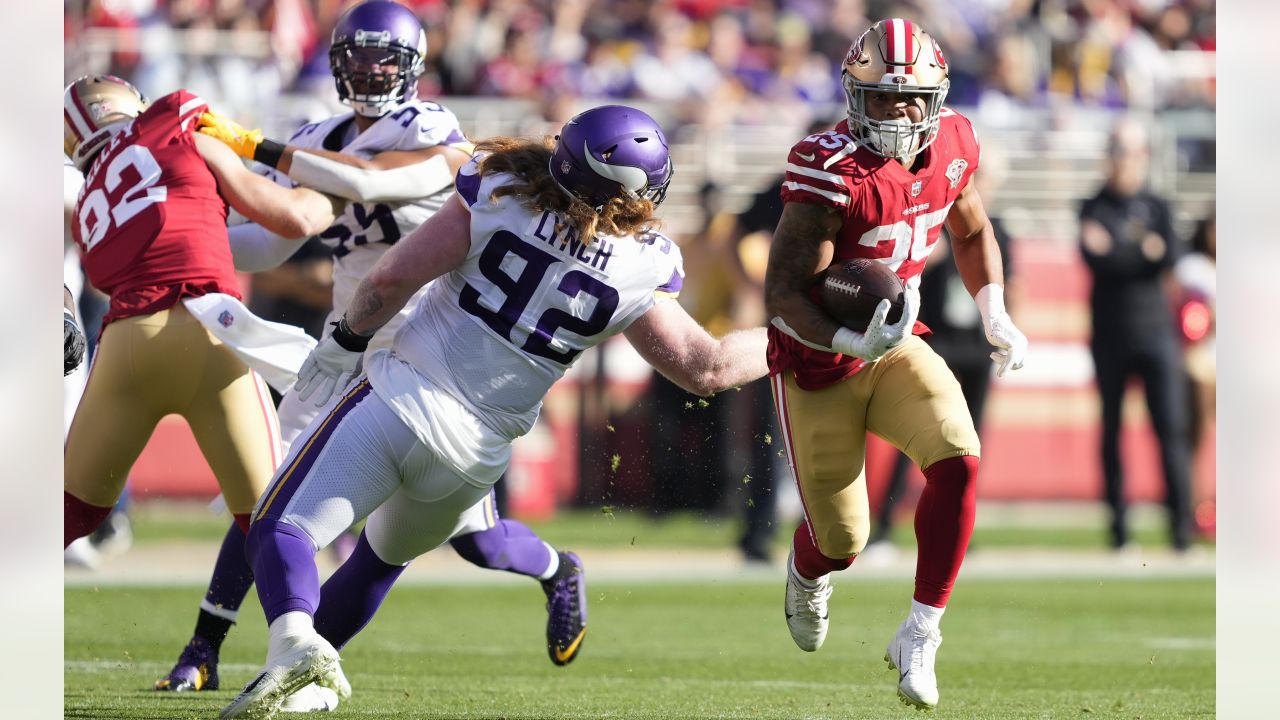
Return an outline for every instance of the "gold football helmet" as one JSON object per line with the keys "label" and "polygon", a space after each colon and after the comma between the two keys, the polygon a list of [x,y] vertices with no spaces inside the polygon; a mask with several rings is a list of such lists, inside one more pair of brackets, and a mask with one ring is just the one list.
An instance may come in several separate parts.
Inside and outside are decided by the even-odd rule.
{"label": "gold football helmet", "polygon": [[[844,60],[842,79],[847,98],[850,129],[869,150],[883,157],[909,160],[930,144],[937,136],[942,106],[949,88],[948,69],[944,55],[934,39],[910,20],[895,18],[878,21],[854,41]],[[926,102],[923,122],[914,123],[897,120],[882,121],[867,117],[865,96],[868,91],[922,95]]]}
{"label": "gold football helmet", "polygon": [[85,171],[93,157],[109,138],[127,122],[136,117],[147,108],[149,101],[129,82],[111,75],[83,76],[69,85],[64,92],[64,151],[80,171]]}

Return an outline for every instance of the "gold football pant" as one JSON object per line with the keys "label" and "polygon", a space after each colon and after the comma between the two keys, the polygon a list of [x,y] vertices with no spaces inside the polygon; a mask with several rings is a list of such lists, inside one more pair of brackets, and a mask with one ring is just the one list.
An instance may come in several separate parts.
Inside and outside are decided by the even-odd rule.
{"label": "gold football pant", "polygon": [[64,482],[66,491],[88,504],[109,508],[118,500],[129,472],[161,418],[172,413],[184,417],[220,485],[231,513],[249,513],[281,460],[278,422],[266,384],[181,305],[151,315],[121,319],[109,324],[103,332],[84,395],[74,417],[64,450]]}
{"label": "gold football pant", "polygon": [[798,387],[791,371],[770,378],[787,454],[818,549],[829,558],[849,558],[863,550],[871,528],[865,473],[866,432],[880,436],[910,457],[922,469],[947,458],[967,455],[980,456],[980,444],[959,384],[943,360],[920,338],[913,336],[872,364],[838,384],[809,392]]}

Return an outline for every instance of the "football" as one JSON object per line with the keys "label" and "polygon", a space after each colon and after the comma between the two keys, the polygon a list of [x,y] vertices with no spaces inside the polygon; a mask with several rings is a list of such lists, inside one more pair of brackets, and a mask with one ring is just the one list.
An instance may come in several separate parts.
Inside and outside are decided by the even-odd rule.
{"label": "football", "polygon": [[834,263],[826,269],[821,279],[820,292],[821,303],[828,314],[845,326],[858,331],[864,330],[882,299],[890,299],[891,306],[886,323],[892,324],[901,318],[904,307],[904,285],[900,278],[885,264],[875,260],[861,258]]}

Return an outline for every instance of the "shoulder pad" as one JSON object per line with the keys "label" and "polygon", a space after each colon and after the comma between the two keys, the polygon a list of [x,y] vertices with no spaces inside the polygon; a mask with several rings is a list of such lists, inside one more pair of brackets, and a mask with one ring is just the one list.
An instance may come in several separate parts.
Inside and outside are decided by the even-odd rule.
{"label": "shoulder pad", "polygon": [[656,272],[656,281],[655,293],[667,297],[677,297],[682,289],[684,277],[683,258],[678,245],[667,235],[657,230],[638,234],[634,240],[641,245],[641,253],[650,253]]}
{"label": "shoulder pad", "polygon": [[204,99],[186,90],[180,89],[158,99],[152,103],[144,114],[167,117],[176,120],[183,131],[195,129],[193,121],[198,119],[199,115],[208,110],[208,104]]}
{"label": "shoulder pad", "polygon": [[783,202],[800,202],[825,205],[845,209],[850,207],[853,188],[869,173],[862,160],[866,153],[858,153],[859,145],[847,132],[846,126],[842,123],[836,129],[811,135],[795,144],[789,153],[782,193]]}

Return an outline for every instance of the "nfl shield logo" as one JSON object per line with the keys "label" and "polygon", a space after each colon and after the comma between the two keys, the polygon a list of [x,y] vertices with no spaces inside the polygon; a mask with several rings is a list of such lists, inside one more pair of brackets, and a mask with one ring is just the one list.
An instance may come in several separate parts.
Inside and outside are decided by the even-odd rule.
{"label": "nfl shield logo", "polygon": [[225,310],[218,316],[218,322],[224,327],[230,327],[234,321],[234,316],[229,310]]}
{"label": "nfl shield logo", "polygon": [[917,179],[911,186],[911,193],[912,197],[918,197],[922,190],[923,185],[923,181]]}
{"label": "nfl shield logo", "polygon": [[568,160],[564,160],[561,165],[560,169],[562,174],[566,174],[570,172],[571,168],[571,164]]}

